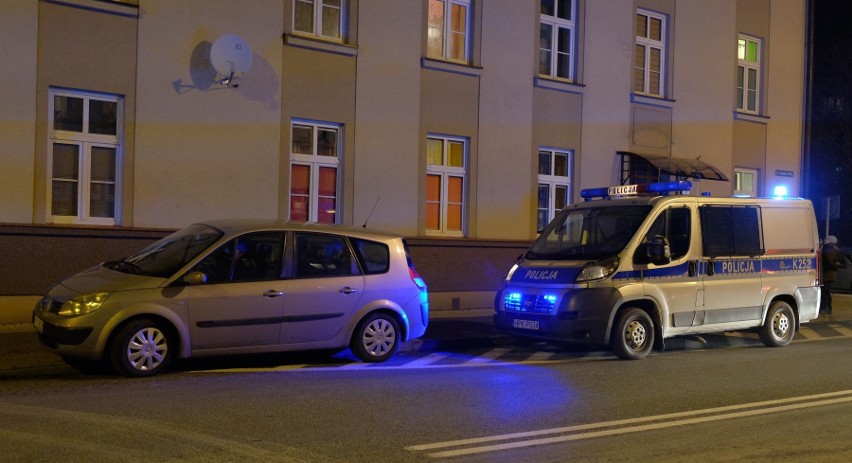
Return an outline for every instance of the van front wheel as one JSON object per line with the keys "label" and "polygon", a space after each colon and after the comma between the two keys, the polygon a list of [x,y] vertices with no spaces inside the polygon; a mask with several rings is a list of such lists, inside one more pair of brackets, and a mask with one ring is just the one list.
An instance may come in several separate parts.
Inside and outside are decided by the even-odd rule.
{"label": "van front wheel", "polygon": [[773,347],[778,347],[785,346],[792,342],[795,335],[796,318],[793,309],[789,303],[782,301],[775,301],[771,305],[767,313],[766,319],[759,331],[760,337],[762,341],[766,346]]}
{"label": "van front wheel", "polygon": [[612,337],[612,345],[613,351],[619,358],[627,360],[636,360],[644,358],[651,352],[654,342],[654,325],[650,316],[643,310],[636,308],[627,308],[619,314]]}

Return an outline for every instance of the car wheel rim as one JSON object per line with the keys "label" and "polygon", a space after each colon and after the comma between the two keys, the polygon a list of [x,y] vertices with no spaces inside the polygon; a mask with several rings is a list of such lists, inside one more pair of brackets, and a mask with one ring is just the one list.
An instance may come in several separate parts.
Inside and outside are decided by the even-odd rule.
{"label": "car wheel rim", "polygon": [[396,341],[396,333],[394,327],[388,320],[382,319],[372,321],[365,329],[362,338],[362,344],[367,352],[372,356],[379,357],[386,354],[391,351]]}
{"label": "car wheel rim", "polygon": [[773,330],[775,334],[778,339],[783,339],[788,333],[790,329],[790,320],[786,313],[780,311],[775,314],[773,321]]}
{"label": "car wheel rim", "polygon": [[135,369],[141,371],[151,371],[162,365],[168,351],[168,347],[165,334],[161,330],[151,327],[140,330],[131,337],[127,347],[126,357],[130,365]]}
{"label": "car wheel rim", "polygon": [[639,350],[645,345],[647,334],[645,326],[639,320],[633,320],[628,323],[625,332],[625,340],[628,348],[635,350]]}

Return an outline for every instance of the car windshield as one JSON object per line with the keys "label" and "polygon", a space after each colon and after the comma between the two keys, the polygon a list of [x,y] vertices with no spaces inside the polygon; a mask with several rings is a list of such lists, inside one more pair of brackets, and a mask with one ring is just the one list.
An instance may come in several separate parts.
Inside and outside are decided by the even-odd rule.
{"label": "car windshield", "polygon": [[567,209],[560,212],[542,232],[524,257],[530,260],[598,260],[613,256],[622,250],[651,210],[651,206],[631,206],[610,206]]}
{"label": "car windshield", "polygon": [[154,243],[131,257],[118,261],[106,262],[104,266],[113,270],[125,273],[168,278],[201,253],[220,238],[223,234],[220,230],[204,224],[195,224],[170,235]]}

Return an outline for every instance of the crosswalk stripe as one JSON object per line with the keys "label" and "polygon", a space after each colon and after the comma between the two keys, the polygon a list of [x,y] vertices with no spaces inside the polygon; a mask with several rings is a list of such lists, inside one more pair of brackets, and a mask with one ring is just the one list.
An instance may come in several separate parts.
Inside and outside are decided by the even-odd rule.
{"label": "crosswalk stripe", "polygon": [[492,361],[510,351],[510,349],[502,348],[497,348],[488,351],[481,355],[477,357],[471,359],[463,363],[465,365],[487,363]]}
{"label": "crosswalk stripe", "polygon": [[852,336],[852,329],[850,329],[842,325],[836,324],[829,324],[828,326],[833,329],[840,333],[841,335],[846,336]]}
{"label": "crosswalk stripe", "polygon": [[535,351],[526,361],[543,361],[551,359],[555,354],[555,352],[547,351]]}
{"label": "crosswalk stripe", "polygon": [[411,368],[429,365],[437,362],[441,360],[450,356],[450,353],[444,352],[435,352],[425,356],[417,359],[410,362],[405,363],[402,367],[407,368]]}

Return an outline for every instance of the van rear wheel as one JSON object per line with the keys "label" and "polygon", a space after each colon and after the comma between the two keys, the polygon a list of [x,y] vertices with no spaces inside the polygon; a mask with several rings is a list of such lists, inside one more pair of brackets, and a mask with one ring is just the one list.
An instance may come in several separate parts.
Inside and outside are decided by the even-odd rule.
{"label": "van rear wheel", "polygon": [[791,305],[784,301],[775,301],[771,305],[767,313],[766,320],[759,330],[760,338],[765,345],[771,347],[778,347],[785,346],[791,343],[795,335],[796,320],[794,311]]}
{"label": "van rear wheel", "polygon": [[634,307],[625,309],[618,316],[612,338],[612,350],[619,358],[627,360],[636,360],[644,358],[651,352],[654,342],[654,324],[650,316],[643,310]]}

